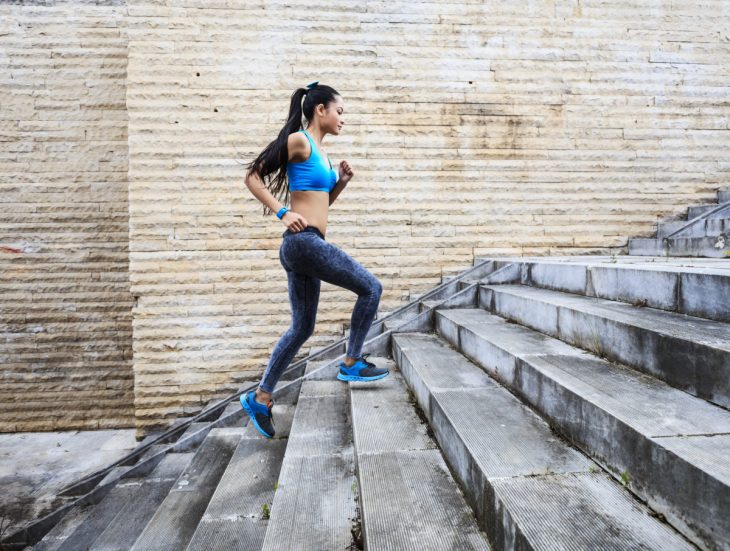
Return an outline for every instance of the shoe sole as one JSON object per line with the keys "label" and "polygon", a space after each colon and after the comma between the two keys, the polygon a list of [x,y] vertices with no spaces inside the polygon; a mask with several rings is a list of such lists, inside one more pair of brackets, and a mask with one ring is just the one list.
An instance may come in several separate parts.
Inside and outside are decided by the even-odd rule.
{"label": "shoe sole", "polygon": [[372,381],[381,379],[389,375],[389,372],[383,373],[385,374],[369,377],[363,377],[351,375],[343,375],[339,372],[337,376],[337,379],[348,382],[353,381]]}
{"label": "shoe sole", "polygon": [[240,402],[243,408],[248,414],[250,419],[257,431],[267,438],[273,438],[273,435],[270,435],[263,430],[260,426],[256,420],[255,415],[251,409],[245,401],[245,395],[241,395],[239,398],[239,402]]}

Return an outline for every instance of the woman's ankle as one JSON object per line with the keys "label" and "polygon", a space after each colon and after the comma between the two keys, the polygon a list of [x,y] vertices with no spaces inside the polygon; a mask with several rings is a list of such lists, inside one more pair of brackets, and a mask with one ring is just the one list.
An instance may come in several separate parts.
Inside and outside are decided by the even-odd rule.
{"label": "woman's ankle", "polygon": [[264,404],[268,403],[271,399],[272,394],[264,391],[259,388],[257,388],[255,392],[255,399],[260,403]]}

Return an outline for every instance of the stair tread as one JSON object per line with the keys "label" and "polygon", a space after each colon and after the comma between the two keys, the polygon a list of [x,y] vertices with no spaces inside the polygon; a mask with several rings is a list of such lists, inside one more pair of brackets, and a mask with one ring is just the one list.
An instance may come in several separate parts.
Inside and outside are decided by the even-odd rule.
{"label": "stair tread", "polygon": [[341,380],[306,380],[302,384],[278,481],[278,487],[271,506],[271,513],[263,545],[264,550],[273,550],[300,548],[346,548],[352,541],[351,526],[356,517],[355,494],[354,459],[346,385]]}
{"label": "stair tread", "polygon": [[76,506],[66,513],[62,519],[44,536],[42,540],[31,548],[35,551],[57,551],[66,539],[72,535],[75,531],[93,511],[93,505],[88,504],[83,506]]}
{"label": "stair tread", "polygon": [[495,491],[508,509],[513,521],[518,524],[535,549],[553,549],[558,538],[563,544],[562,548],[579,549],[609,549],[618,551],[628,549],[670,549],[674,551],[695,549],[691,545],[665,525],[657,521],[647,509],[635,502],[617,484],[602,473],[567,473],[557,476],[500,479],[493,481]]}
{"label": "stair tread", "polygon": [[524,398],[572,441],[606,464],[616,477],[621,472],[631,473],[633,489],[696,542],[726,538],[730,531],[730,524],[722,512],[730,503],[730,466],[726,460],[730,453],[730,412],[625,366],[607,361],[578,348],[480,309],[438,311],[436,325],[449,342],[459,342],[461,350],[480,364],[491,374]]}
{"label": "stair tread", "polygon": [[[553,434],[546,422],[529,409],[516,397],[500,386],[481,388],[432,391],[431,410],[438,421],[431,421],[437,434],[442,434],[440,447],[449,449],[456,462],[454,467],[466,486],[479,494],[479,478],[469,466],[465,454],[473,457],[479,472],[484,476],[485,507],[494,507],[490,514],[504,514],[510,521],[503,521],[529,543],[525,548],[544,548],[567,546],[571,548],[657,548],[690,549],[681,537],[656,519],[605,473],[590,472],[594,466],[592,462]],[[418,377],[424,364],[432,361],[445,370],[456,371],[466,364],[457,358],[462,355],[437,336],[420,333],[403,333],[392,336],[396,347],[403,356],[413,379]],[[492,518],[489,522],[501,526],[501,519]],[[447,425],[453,427],[451,438],[447,437]],[[491,537],[503,536],[499,529]],[[444,355],[453,359],[444,364]],[[459,452],[459,440],[465,450]],[[445,413],[443,419],[439,415],[439,409]]]}
{"label": "stair tread", "polygon": [[93,541],[90,551],[115,551],[121,548],[130,548],[134,543],[184,469],[188,467],[195,454],[189,453],[171,453],[166,455],[149,475],[139,479],[129,479],[140,484],[140,490],[133,500],[129,500],[105,530]]}
{"label": "stair tread", "polygon": [[[185,551],[202,551],[217,549],[261,548],[269,521],[264,518],[262,504],[267,504],[271,507],[281,466],[286,449],[286,439],[248,438],[244,437],[236,449]],[[277,437],[280,429],[277,423]]]}
{"label": "stair tread", "polygon": [[278,551],[286,549],[347,549],[352,540],[351,528],[356,515],[354,493],[354,459],[351,451],[347,453],[289,456],[285,456],[278,482],[278,486],[271,508],[271,514],[262,550],[267,551]]}
{"label": "stair tread", "polygon": [[369,549],[394,549],[410,546],[423,550],[460,549],[490,549],[485,535],[479,530],[473,513],[449,471],[436,443],[428,434],[428,425],[417,416],[414,403],[410,401],[406,386],[392,360],[381,358],[369,358],[380,367],[388,367],[392,372],[384,380],[350,383],[353,426],[360,484],[363,515],[363,532]]}
{"label": "stair tread", "polygon": [[86,516],[84,520],[68,538],[58,547],[59,551],[69,551],[82,548],[86,549],[114,519],[127,502],[134,500],[139,494],[141,487],[140,482],[120,482],[115,485],[106,495],[102,501],[94,506],[93,510]]}
{"label": "stair tread", "polygon": [[242,436],[243,428],[214,428],[207,435],[196,452],[191,462],[173,486],[135,543],[133,551],[170,551],[186,547],[198,523],[204,512],[221,476]]}
{"label": "stair tread", "polygon": [[377,452],[434,449],[438,446],[427,434],[427,425],[423,424],[414,409],[413,403],[409,402],[407,392],[399,374],[394,369],[394,361],[383,358],[368,358],[380,367],[386,367],[392,371],[385,379],[367,382],[359,382],[350,385],[353,436],[358,455]]}
{"label": "stair tread", "polygon": [[723,351],[730,352],[730,324],[663,310],[637,306],[627,303],[517,284],[489,285],[484,285],[498,293],[505,293],[597,315],[617,321],[708,346]]}
{"label": "stair tread", "polygon": [[358,467],[360,474],[364,522],[363,533],[369,549],[396,549],[410,546],[414,549],[427,550],[458,549],[463,550],[471,549],[490,550],[485,536],[479,531],[473,514],[456,485],[443,458],[437,449],[408,451],[394,451],[366,454],[358,458]]}
{"label": "stair tread", "polygon": [[529,362],[565,386],[596,403],[620,420],[642,431],[649,437],[730,433],[730,412],[673,387],[658,379],[622,365],[609,362],[581,349],[539,332],[518,324],[508,323],[505,319],[481,309],[454,309],[442,311],[437,314],[450,319],[501,349],[521,358],[529,358]]}
{"label": "stair tread", "polygon": [[480,290],[480,301],[488,311],[659,378],[684,391],[730,409],[730,324],[723,322],[622,302],[521,285],[481,285]]}
{"label": "stair tread", "polygon": [[[489,477],[525,476],[550,473],[587,471],[591,464],[585,457],[554,437],[546,423],[501,386],[491,382],[483,387],[461,388],[442,387],[429,389],[432,394],[430,408],[439,407],[449,419],[483,471]],[[419,374],[425,365],[429,369],[439,368],[454,374],[467,367],[456,351],[438,342],[434,336],[424,338],[408,333],[393,335]],[[477,366],[467,361],[469,371],[480,370]],[[451,359],[444,364],[444,355],[450,355]]]}

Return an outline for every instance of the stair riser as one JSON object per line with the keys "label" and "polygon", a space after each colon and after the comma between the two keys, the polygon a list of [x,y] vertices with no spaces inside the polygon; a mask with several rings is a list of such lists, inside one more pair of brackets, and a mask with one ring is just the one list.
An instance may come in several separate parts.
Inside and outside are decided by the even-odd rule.
{"label": "stair riser", "polygon": [[730,240],[720,240],[720,237],[701,237],[697,238],[687,238],[671,239],[664,242],[660,239],[634,238],[629,239],[629,255],[638,256],[702,257],[713,258],[728,258],[730,254]]}
{"label": "stair riser", "polygon": [[521,264],[521,277],[518,282],[525,285],[634,304],[646,300],[645,306],[721,321],[730,321],[730,304],[717,298],[730,295],[730,277],[715,274],[648,270],[616,266],[608,267],[562,264],[528,263]]}
{"label": "stair riser", "polygon": [[[688,227],[675,236],[684,238],[691,237],[715,237],[730,231],[730,218],[709,218],[701,222],[696,223]],[[665,237],[683,227],[687,222],[674,222],[670,223],[659,223],[656,237],[660,238]]]}
{"label": "stair riser", "polygon": [[730,534],[730,521],[721,513],[730,507],[730,489],[719,481],[711,478],[664,447],[661,438],[648,438],[584,398],[561,385],[530,363],[529,356],[520,358],[484,339],[467,328],[459,326],[443,316],[437,316],[436,324],[437,332],[488,373],[514,390],[564,434],[621,481],[621,473],[629,472],[630,489],[649,502],[651,507],[662,513],[683,533],[692,534],[696,543],[706,542],[720,534]]}
{"label": "stair riser", "polygon": [[[666,236],[673,232],[678,230],[686,225],[689,222],[686,220],[679,221],[675,221],[659,222],[657,225],[657,238],[661,238]],[[683,236],[704,236],[704,222],[702,223],[697,223],[691,226],[682,232]]]}
{"label": "stair riser", "polygon": [[718,204],[709,204],[707,205],[702,205],[692,206],[688,207],[687,216],[688,220],[691,220],[719,206]]}
{"label": "stair riser", "polygon": [[667,240],[668,256],[683,256],[717,258],[728,258],[730,255],[730,239],[726,239],[721,236],[715,237],[681,238]]}
{"label": "stair riser", "polygon": [[662,240],[661,239],[643,238],[629,238],[628,243],[628,254],[632,256],[656,256],[661,257],[668,256],[668,252]]}
{"label": "stair riser", "polygon": [[721,350],[668,335],[661,335],[650,330],[603,318],[599,316],[503,293],[496,290],[482,287],[479,296],[480,306],[491,312],[596,354],[627,365],[655,376],[680,389],[724,407],[730,407],[730,354]]}

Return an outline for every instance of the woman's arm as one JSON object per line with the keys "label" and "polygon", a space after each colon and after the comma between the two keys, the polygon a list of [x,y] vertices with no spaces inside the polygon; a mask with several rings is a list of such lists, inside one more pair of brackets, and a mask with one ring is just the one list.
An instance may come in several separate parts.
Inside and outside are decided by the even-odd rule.
{"label": "woman's arm", "polygon": [[[283,206],[264,185],[257,172],[253,172],[245,181],[248,188],[255,197],[269,208],[276,214]],[[288,229],[295,231],[300,231],[308,225],[306,218],[300,214],[289,209],[281,219]]]}
{"label": "woman's arm", "polygon": [[342,190],[346,187],[347,183],[342,181],[342,179],[339,179],[335,186],[329,194],[329,205],[333,204]]}
{"label": "woman's arm", "polygon": [[354,175],[354,172],[346,160],[342,160],[339,164],[339,178],[335,186],[329,195],[329,205],[332,205],[342,191],[350,181]]}
{"label": "woman's arm", "polygon": [[279,211],[283,206],[264,185],[257,172],[253,172],[245,181],[247,187],[256,198],[275,213]]}

